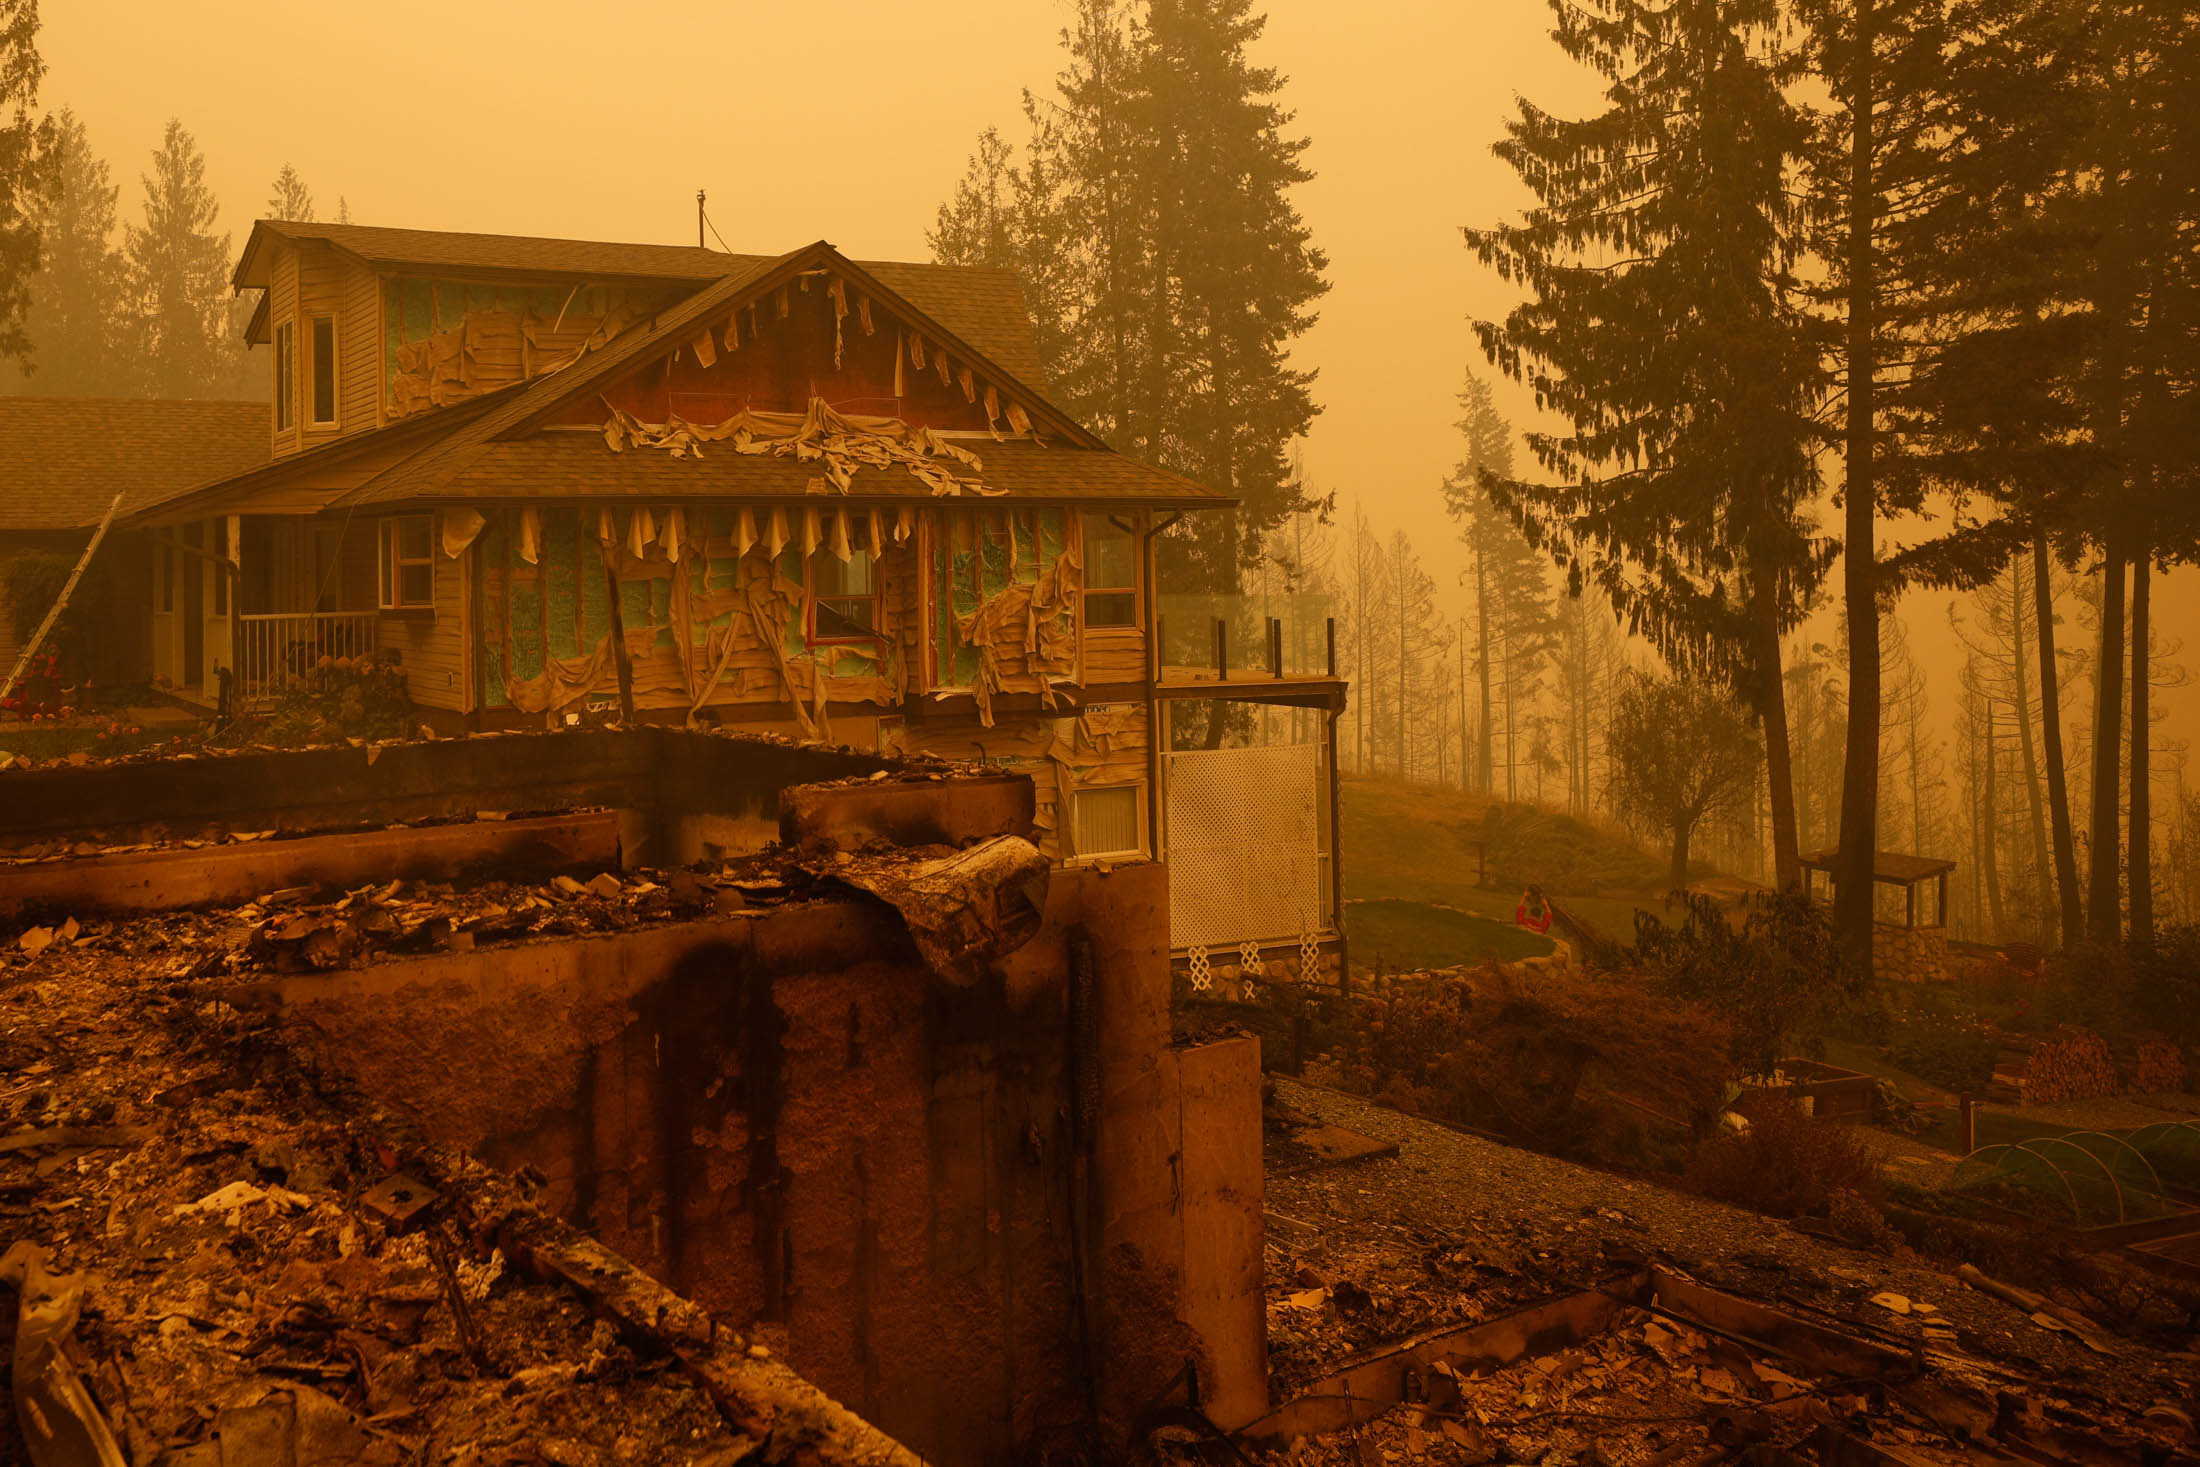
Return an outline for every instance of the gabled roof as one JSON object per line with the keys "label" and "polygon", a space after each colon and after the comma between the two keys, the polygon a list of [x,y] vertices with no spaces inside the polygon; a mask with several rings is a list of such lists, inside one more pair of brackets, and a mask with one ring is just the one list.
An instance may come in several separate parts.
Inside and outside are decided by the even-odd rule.
{"label": "gabled roof", "polygon": [[368,455],[422,445],[430,445],[518,395],[521,383],[482,396],[422,413],[378,428],[344,435],[278,459],[270,457],[266,446],[268,407],[255,403],[262,441],[261,461],[242,470],[168,485],[155,492],[133,497],[125,506],[124,520],[172,515],[198,498],[223,499],[343,464]]}
{"label": "gabled roof", "polygon": [[266,463],[270,455],[269,408],[265,402],[159,399],[0,398],[0,530],[74,529],[96,524],[120,490],[128,511],[198,483],[231,478]]}
{"label": "gabled roof", "polygon": [[[484,464],[509,465],[526,457],[507,451],[512,443],[530,440],[560,407],[591,395],[628,370],[688,341],[697,331],[809,271],[825,270],[839,275],[888,314],[901,315],[1024,406],[1035,421],[1067,446],[1048,451],[1091,466],[1103,457],[1124,464],[1100,440],[1015,377],[867,270],[820,242],[732,273],[570,366],[532,380],[524,389],[446,440],[333,502],[343,504],[378,504],[456,498],[456,486],[479,465],[493,484],[497,470]],[[598,464],[607,483],[636,472],[619,469],[614,455],[588,434],[574,436],[584,447],[565,462]],[[1212,504],[1221,499],[1185,480],[1167,474],[1150,486],[1154,492]],[[697,475],[721,485],[709,493],[777,492],[731,488],[723,474]]]}
{"label": "gabled roof", "polygon": [[[443,272],[455,275],[568,280],[579,276],[596,281],[702,286],[780,257],[671,245],[634,244],[262,219],[254,225],[232,277],[236,289],[263,288],[269,284],[265,246],[270,239],[323,241],[378,269]],[[1043,388],[1045,378],[1020,278],[1011,270],[908,262],[864,262],[861,268],[1030,385]],[[265,322],[256,315],[252,340],[264,340]]]}

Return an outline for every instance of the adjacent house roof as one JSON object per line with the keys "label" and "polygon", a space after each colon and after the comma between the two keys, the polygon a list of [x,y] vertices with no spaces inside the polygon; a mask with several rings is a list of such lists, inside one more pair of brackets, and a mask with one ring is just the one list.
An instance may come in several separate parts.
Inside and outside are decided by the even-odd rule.
{"label": "adjacent house roof", "polygon": [[128,510],[190,486],[251,471],[270,459],[269,407],[265,402],[158,399],[91,399],[0,397],[0,522],[0,530],[61,529],[95,526],[120,490]]}
{"label": "adjacent house roof", "polygon": [[[381,270],[414,270],[470,276],[587,277],[597,280],[701,285],[766,264],[780,257],[732,253],[689,246],[621,243],[262,219],[255,224],[232,278],[236,289],[261,288],[269,284],[266,244],[271,238],[323,241]],[[1044,372],[1021,283],[1013,270],[909,262],[862,262],[860,267],[991,358],[1024,383],[1044,389]],[[264,313],[255,317],[247,339],[266,340]]]}

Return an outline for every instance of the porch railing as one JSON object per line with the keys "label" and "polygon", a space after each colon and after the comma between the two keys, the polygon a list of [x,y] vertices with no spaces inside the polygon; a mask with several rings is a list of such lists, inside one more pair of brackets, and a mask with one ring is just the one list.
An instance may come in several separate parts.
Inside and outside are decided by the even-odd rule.
{"label": "porch railing", "polygon": [[300,676],[323,658],[357,657],[375,650],[377,613],[370,612],[240,614],[235,620],[233,654],[237,696],[250,702],[270,696],[284,679]]}

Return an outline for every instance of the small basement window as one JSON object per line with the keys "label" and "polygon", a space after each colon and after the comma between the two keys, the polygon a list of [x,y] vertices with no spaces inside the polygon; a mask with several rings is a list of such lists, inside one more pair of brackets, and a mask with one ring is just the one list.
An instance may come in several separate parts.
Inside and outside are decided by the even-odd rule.
{"label": "small basement window", "polygon": [[329,426],[337,423],[337,375],[335,322],[332,316],[317,316],[310,321],[311,377],[310,407],[312,425]]}
{"label": "small basement window", "polygon": [[1072,793],[1071,856],[1088,857],[1143,854],[1141,835],[1143,785],[1132,785],[1079,788]]}
{"label": "small basement window", "polygon": [[1133,533],[1103,513],[1082,515],[1084,574],[1083,614],[1085,627],[1134,627],[1138,626],[1138,587],[1136,539]]}
{"label": "small basement window", "polygon": [[809,559],[812,604],[811,617],[811,640],[818,642],[870,640],[876,637],[880,628],[878,572],[869,549],[869,526],[865,516],[848,516],[848,534],[851,545],[850,557],[844,562],[830,548],[821,546]]}
{"label": "small basement window", "polygon": [[293,426],[295,411],[295,336],[293,324],[286,321],[275,326],[273,342],[274,404],[275,429],[284,432]]}
{"label": "small basement window", "polygon": [[379,607],[388,610],[432,608],[434,587],[433,517],[428,515],[391,517],[381,522],[378,538],[379,552]]}

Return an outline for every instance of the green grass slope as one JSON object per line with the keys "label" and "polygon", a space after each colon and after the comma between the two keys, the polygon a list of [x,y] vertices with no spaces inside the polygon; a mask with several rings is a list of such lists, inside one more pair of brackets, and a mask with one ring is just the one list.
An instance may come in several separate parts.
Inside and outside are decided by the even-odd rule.
{"label": "green grass slope", "polygon": [[1375,778],[1349,778],[1343,786],[1342,850],[1352,962],[1356,969],[1372,970],[1379,956],[1387,970],[1477,961],[1489,954],[1506,960],[1548,950],[1548,944],[1513,925],[1515,907],[1525,886],[1534,883],[1613,940],[1632,941],[1635,908],[1659,909],[1666,863],[1637,846],[1625,832],[1562,812],[1487,798],[1475,793]]}

